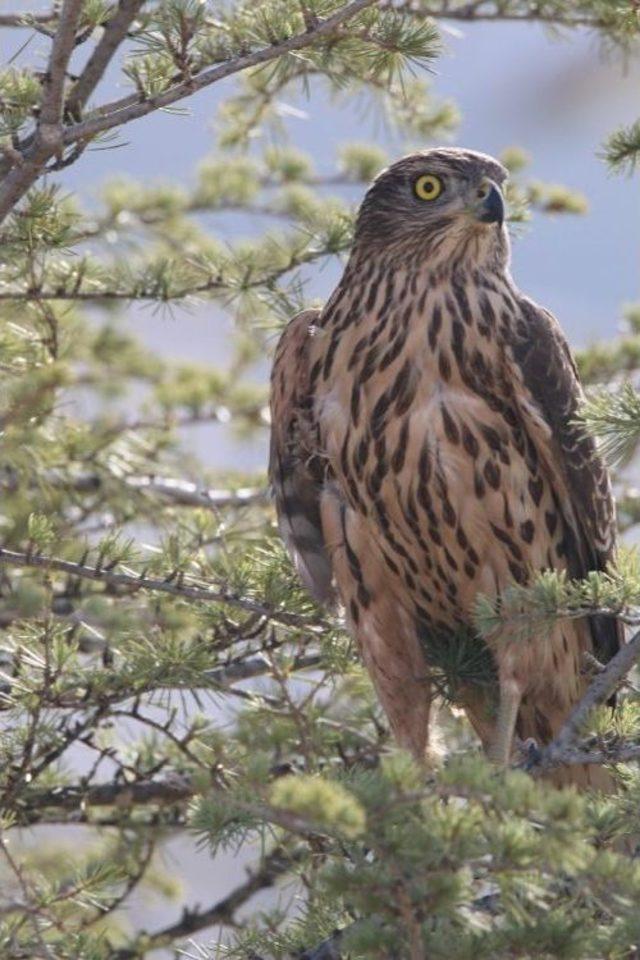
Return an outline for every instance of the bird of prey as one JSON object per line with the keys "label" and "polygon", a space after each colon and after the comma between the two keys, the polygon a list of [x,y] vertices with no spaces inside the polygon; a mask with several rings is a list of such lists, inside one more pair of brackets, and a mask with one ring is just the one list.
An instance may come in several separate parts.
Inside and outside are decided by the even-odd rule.
{"label": "bird of prey", "polygon": [[[508,171],[492,157],[468,150],[441,148],[408,155],[383,170],[369,187],[358,213],[352,250],[342,277],[323,310],[308,310],[291,319],[280,340],[273,365],[270,474],[282,536],[304,584],[319,602],[332,602],[336,592],[397,741],[422,762],[428,754],[433,669],[429,662],[429,637],[444,641],[472,628],[477,595],[500,596],[511,584],[527,584],[540,570],[555,569],[577,578],[605,568],[615,550],[615,517],[609,477],[592,441],[576,418],[582,392],[568,345],[554,316],[519,292],[512,279],[502,186]],[[502,766],[510,762],[516,737],[543,745],[552,739],[586,689],[585,652],[606,663],[620,646],[620,626],[613,619],[564,620],[532,637],[496,636],[489,641],[497,684],[462,683],[458,698],[490,757]],[[558,782],[605,788],[608,774],[599,767],[574,767],[555,777]]]}

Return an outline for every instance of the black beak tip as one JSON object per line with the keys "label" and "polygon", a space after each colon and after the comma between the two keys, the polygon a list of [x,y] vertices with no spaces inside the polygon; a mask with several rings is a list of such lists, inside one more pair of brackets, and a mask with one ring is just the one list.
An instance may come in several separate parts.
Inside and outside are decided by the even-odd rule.
{"label": "black beak tip", "polygon": [[482,223],[497,223],[501,228],[504,222],[505,212],[505,206],[502,194],[497,187],[491,186],[490,191],[484,199],[478,218]]}

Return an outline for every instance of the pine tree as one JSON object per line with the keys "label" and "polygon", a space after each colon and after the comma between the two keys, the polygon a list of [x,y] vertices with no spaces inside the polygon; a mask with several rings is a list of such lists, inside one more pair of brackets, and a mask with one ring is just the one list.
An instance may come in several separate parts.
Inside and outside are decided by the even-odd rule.
{"label": "pine tree", "polygon": [[[439,54],[441,20],[531,20],[563,30],[589,26],[617,57],[629,56],[640,33],[637,0],[415,0],[377,3],[372,0],[56,0],[45,13],[0,13],[0,26],[35,31],[49,61],[0,71],[0,485],[2,493],[0,564],[0,956],[9,960],[141,960],[162,947],[171,955],[265,960],[349,958],[632,958],[640,948],[640,865],[629,853],[640,829],[640,697],[629,674],[640,654],[640,632],[607,667],[593,661],[590,692],[555,742],[518,768],[499,774],[484,762],[454,702],[461,676],[493,683],[490,665],[466,640],[437,653],[444,752],[442,768],[427,775],[392,746],[378,705],[339,618],[316,608],[297,582],[277,535],[264,474],[207,474],[190,451],[186,426],[229,422],[247,439],[267,429],[266,390],[248,377],[255,360],[270,352],[276,330],[306,302],[305,277],[349,248],[354,210],[338,196],[341,184],[365,184],[387,159],[371,144],[343,144],[332,173],[315,170],[312,158],[274,136],[263,150],[246,148],[259,128],[278,133],[280,96],[319,85],[337,97],[365,97],[412,141],[444,137],[456,127],[456,105],[439,100],[422,76]],[[153,187],[127,179],[104,184],[98,209],[58,188],[56,171],[91,163],[91,148],[110,147],[121,129],[233,76],[219,116],[217,148],[184,183]],[[623,555],[617,568],[576,583],[550,572],[494,603],[478,601],[477,631],[488,635],[498,620],[520,634],[596,610],[640,626],[640,568],[634,555]],[[213,873],[218,850],[254,851],[255,865],[245,881],[221,900],[184,913],[178,921],[148,932],[123,923],[123,910],[139,888],[171,888],[157,855],[167,837],[177,833],[208,848]],[[640,398],[632,382],[640,363],[640,307],[630,306],[624,335],[583,352],[578,359],[590,396],[582,414],[614,466],[629,465],[640,442]],[[125,309],[135,303],[176,311],[204,299],[234,320],[234,355],[227,365],[179,363],[149,352],[130,330]],[[551,211],[579,215],[586,202],[569,188],[540,183],[527,175],[527,158],[515,148],[502,158],[512,171],[511,220]],[[539,777],[547,768],[587,760],[613,765],[622,784],[619,794],[604,799],[551,789]],[[594,146],[614,171],[633,171],[640,156],[640,128],[637,123]],[[209,214],[259,214],[275,228],[229,247]],[[640,495],[623,472],[616,482],[622,530],[640,519]],[[254,893],[288,883],[296,899],[266,913],[250,908]],[[20,828],[45,827],[49,839],[62,830],[61,857],[47,844],[24,847]],[[101,101],[101,81],[116,68],[129,91],[115,102]],[[69,844],[68,824],[82,825],[83,843]],[[618,690],[617,712],[602,705]]]}

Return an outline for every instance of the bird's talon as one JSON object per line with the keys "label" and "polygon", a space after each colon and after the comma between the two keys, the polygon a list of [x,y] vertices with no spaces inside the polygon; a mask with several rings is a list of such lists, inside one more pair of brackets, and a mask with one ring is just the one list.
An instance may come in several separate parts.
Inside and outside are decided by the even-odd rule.
{"label": "bird's talon", "polygon": [[542,757],[542,752],[535,738],[530,737],[525,740],[518,742],[518,749],[523,761],[524,770],[530,770],[537,766],[540,762]]}

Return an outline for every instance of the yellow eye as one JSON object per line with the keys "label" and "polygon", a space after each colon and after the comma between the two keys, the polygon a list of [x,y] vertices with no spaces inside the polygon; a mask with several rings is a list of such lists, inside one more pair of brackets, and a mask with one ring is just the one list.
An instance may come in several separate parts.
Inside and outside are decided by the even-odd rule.
{"label": "yellow eye", "polygon": [[443,191],[443,183],[437,176],[429,174],[420,176],[415,182],[414,189],[415,193],[418,198],[429,201],[437,199]]}

